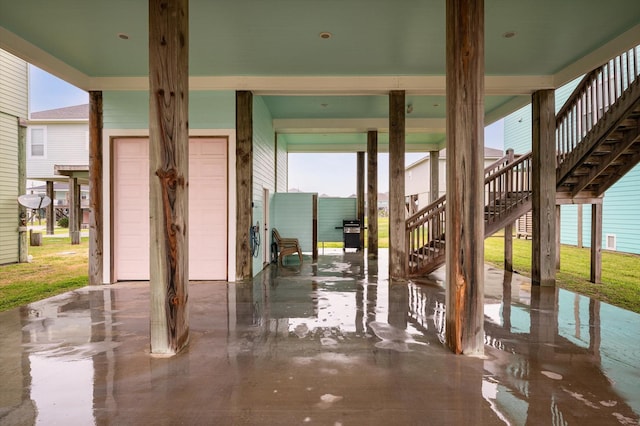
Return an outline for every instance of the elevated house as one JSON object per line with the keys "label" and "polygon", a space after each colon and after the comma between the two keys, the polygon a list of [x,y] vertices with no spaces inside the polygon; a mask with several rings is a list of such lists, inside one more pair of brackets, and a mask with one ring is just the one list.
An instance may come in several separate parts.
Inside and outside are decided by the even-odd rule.
{"label": "elevated house", "polygon": [[[89,131],[88,126],[89,105],[85,104],[31,113],[27,125],[27,178],[30,182],[30,192],[47,195],[54,201],[47,210],[47,233],[52,235],[55,221],[62,216],[74,216],[75,222],[68,228],[74,233],[81,224],[88,224],[89,213],[88,196]],[[44,188],[40,188],[41,185],[33,185],[33,181],[46,184]],[[68,188],[62,189],[60,184],[65,184]],[[85,190],[81,190],[84,184]]]}
{"label": "elevated house", "polygon": [[0,49],[0,264],[13,263],[26,260],[26,239],[20,239],[20,212],[17,201],[18,196],[24,194],[26,189],[25,172],[25,134],[24,121],[27,117],[28,107],[28,64],[21,58]]}
{"label": "elevated house", "polygon": [[[574,96],[566,119],[555,117],[554,90],[621,54],[625,65],[636,55],[629,52],[640,40],[640,2],[622,0],[614,6],[595,0],[582,2],[579,13],[552,0],[509,2],[456,1],[436,2],[353,1],[349,2],[213,2],[202,0],[85,3],[80,7],[41,0],[22,2],[0,0],[0,46],[90,93],[89,150],[91,284],[101,284],[133,279],[151,280],[151,346],[154,353],[174,354],[188,343],[188,279],[247,281],[263,269],[268,244],[252,245],[256,232],[267,242],[272,225],[279,223],[280,201],[308,218],[306,230],[312,241],[316,194],[286,195],[287,152],[357,152],[358,176],[369,175],[367,189],[359,182],[357,216],[374,215],[377,201],[369,197],[369,211],[364,211],[364,195],[376,195],[377,152],[389,151],[390,275],[393,280],[427,272],[436,265],[447,264],[447,343],[455,353],[477,354],[483,352],[483,238],[532,208],[534,221],[533,282],[547,287],[555,284],[555,223],[546,223],[555,213],[556,202],[601,204],[597,187],[570,188],[578,170],[612,133],[628,132],[617,125],[633,114],[637,97],[637,66],[611,66],[607,72],[625,84],[607,95],[610,113],[594,114],[589,126],[573,133],[571,112],[586,89]],[[405,221],[405,151],[432,152],[447,148],[446,202],[430,207],[417,220]],[[505,160],[493,170],[484,171],[483,127],[531,102],[533,106],[532,154]],[[376,230],[369,229],[371,253],[375,255]]]}

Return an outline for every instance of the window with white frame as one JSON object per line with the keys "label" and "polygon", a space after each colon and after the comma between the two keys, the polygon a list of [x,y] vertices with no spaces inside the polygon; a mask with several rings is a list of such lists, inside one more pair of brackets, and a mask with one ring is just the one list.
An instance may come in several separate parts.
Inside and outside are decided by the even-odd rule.
{"label": "window with white frame", "polygon": [[46,127],[31,127],[28,133],[28,151],[31,158],[46,158]]}

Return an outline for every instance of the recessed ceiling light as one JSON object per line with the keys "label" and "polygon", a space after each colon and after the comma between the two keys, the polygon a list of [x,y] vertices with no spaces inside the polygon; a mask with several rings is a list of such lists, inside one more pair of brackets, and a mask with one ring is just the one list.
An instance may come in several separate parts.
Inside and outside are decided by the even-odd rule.
{"label": "recessed ceiling light", "polygon": [[125,33],[118,33],[117,37],[123,40],[127,40],[129,39],[129,35]]}
{"label": "recessed ceiling light", "polygon": [[332,34],[329,32],[321,32],[319,35],[320,38],[324,39],[328,39],[332,37]]}
{"label": "recessed ceiling light", "polygon": [[434,107],[439,107],[439,104],[438,103],[434,103],[433,106]]}
{"label": "recessed ceiling light", "polygon": [[514,31],[507,31],[501,36],[504,38],[508,38],[506,39],[512,38],[516,36],[516,32]]}

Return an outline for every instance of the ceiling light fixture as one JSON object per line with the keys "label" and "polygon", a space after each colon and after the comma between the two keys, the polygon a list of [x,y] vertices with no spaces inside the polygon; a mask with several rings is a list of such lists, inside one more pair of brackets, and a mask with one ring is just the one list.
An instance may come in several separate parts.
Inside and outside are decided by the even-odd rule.
{"label": "ceiling light fixture", "polygon": [[325,108],[329,106],[328,105],[327,103],[321,103],[321,107]]}
{"label": "ceiling light fixture", "polygon": [[329,32],[321,32],[320,34],[319,32],[319,37],[323,39],[330,39],[332,36],[333,35]]}
{"label": "ceiling light fixture", "polygon": [[119,33],[117,34],[118,38],[119,38],[123,40],[127,40],[129,39],[129,35],[125,33]]}
{"label": "ceiling light fixture", "polygon": [[516,32],[514,31],[507,31],[501,36],[504,38],[508,39],[512,38],[516,36]]}
{"label": "ceiling light fixture", "polygon": [[411,114],[413,111],[413,106],[412,104],[408,104],[407,107],[407,114]]}

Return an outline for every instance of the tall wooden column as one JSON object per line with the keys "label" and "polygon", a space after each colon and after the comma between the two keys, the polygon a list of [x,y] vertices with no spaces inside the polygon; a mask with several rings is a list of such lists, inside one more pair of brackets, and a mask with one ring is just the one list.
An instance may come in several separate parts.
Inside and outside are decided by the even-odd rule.
{"label": "tall wooden column", "polygon": [[[18,195],[26,194],[26,180],[27,182],[26,161],[27,156],[26,154],[27,124],[25,119],[17,118],[18,144]],[[26,208],[18,204],[18,231],[18,262],[23,263],[28,262],[28,250],[27,225],[27,212]]]}
{"label": "tall wooden column", "polygon": [[240,281],[252,277],[252,257],[249,242],[249,231],[252,224],[253,162],[253,142],[252,109],[253,104],[252,93],[248,91],[237,91],[236,96],[236,183],[237,187],[236,210],[236,233],[237,237],[236,248],[236,279]]}
{"label": "tall wooden column", "polygon": [[364,250],[364,233],[365,201],[365,187],[364,183],[365,179],[365,152],[357,152],[357,188],[356,192],[357,206],[357,219],[360,223],[360,235],[359,250]]}
{"label": "tall wooden column", "polygon": [[433,202],[439,198],[439,185],[440,187],[439,178],[439,151],[434,151],[429,152],[430,164],[430,193],[429,198],[430,202]]}
{"label": "tall wooden column", "polygon": [[377,175],[378,145],[378,132],[374,130],[370,130],[367,134],[367,195],[368,211],[367,215],[368,239],[367,243],[368,247],[368,257],[373,258],[377,258],[378,254],[378,183]]}
{"label": "tall wooden column", "polygon": [[446,52],[447,74],[446,84],[447,106],[447,167],[446,252],[447,261],[446,340],[452,351],[469,355],[483,355],[484,337],[483,320],[484,256],[484,198],[483,194],[484,94],[484,0],[446,0],[447,47]]}
{"label": "tall wooden column", "polygon": [[402,279],[406,278],[405,219],[405,179],[404,175],[405,169],[405,91],[391,91],[389,97],[389,221],[389,278],[394,279]]}
{"label": "tall wooden column", "polygon": [[601,283],[602,265],[602,217],[603,211],[601,202],[600,204],[592,204],[591,227],[591,234],[590,279],[591,283]]}
{"label": "tall wooden column", "polygon": [[532,214],[532,283],[536,285],[551,286],[555,285],[556,270],[555,266],[556,260],[556,232],[555,209],[556,205],[555,142],[555,111],[554,90],[541,90],[534,93],[532,97],[532,116],[533,120],[532,141]]}
{"label": "tall wooden column", "polygon": [[188,53],[189,49],[188,0],[149,0],[149,40],[150,108],[149,130],[150,142],[150,233],[151,353],[156,354],[173,355],[186,346],[189,340],[188,283],[188,121]]}
{"label": "tall wooden column", "polygon": [[51,203],[46,209],[46,235],[54,235],[55,217],[55,201],[54,182],[49,180],[46,183],[46,195],[51,199]]}
{"label": "tall wooden column", "polygon": [[103,122],[102,91],[89,91],[89,203],[90,207],[89,228],[89,285],[103,285],[103,207],[102,184],[103,162],[102,151],[103,147],[102,134]]}
{"label": "tall wooden column", "polygon": [[[507,224],[504,229],[504,269],[509,272],[513,272],[513,223]],[[507,157],[507,161],[510,165],[514,160],[514,149],[508,149],[506,153]],[[510,182],[511,176],[510,174],[507,174],[508,181],[506,185],[507,188],[512,188],[514,183]]]}
{"label": "tall wooden column", "polygon": [[68,196],[69,200],[68,207],[68,217],[69,235],[71,240],[71,244],[75,245],[80,243],[80,230],[78,224],[78,206],[80,202],[79,198],[78,183],[77,178],[71,176],[68,181]]}

